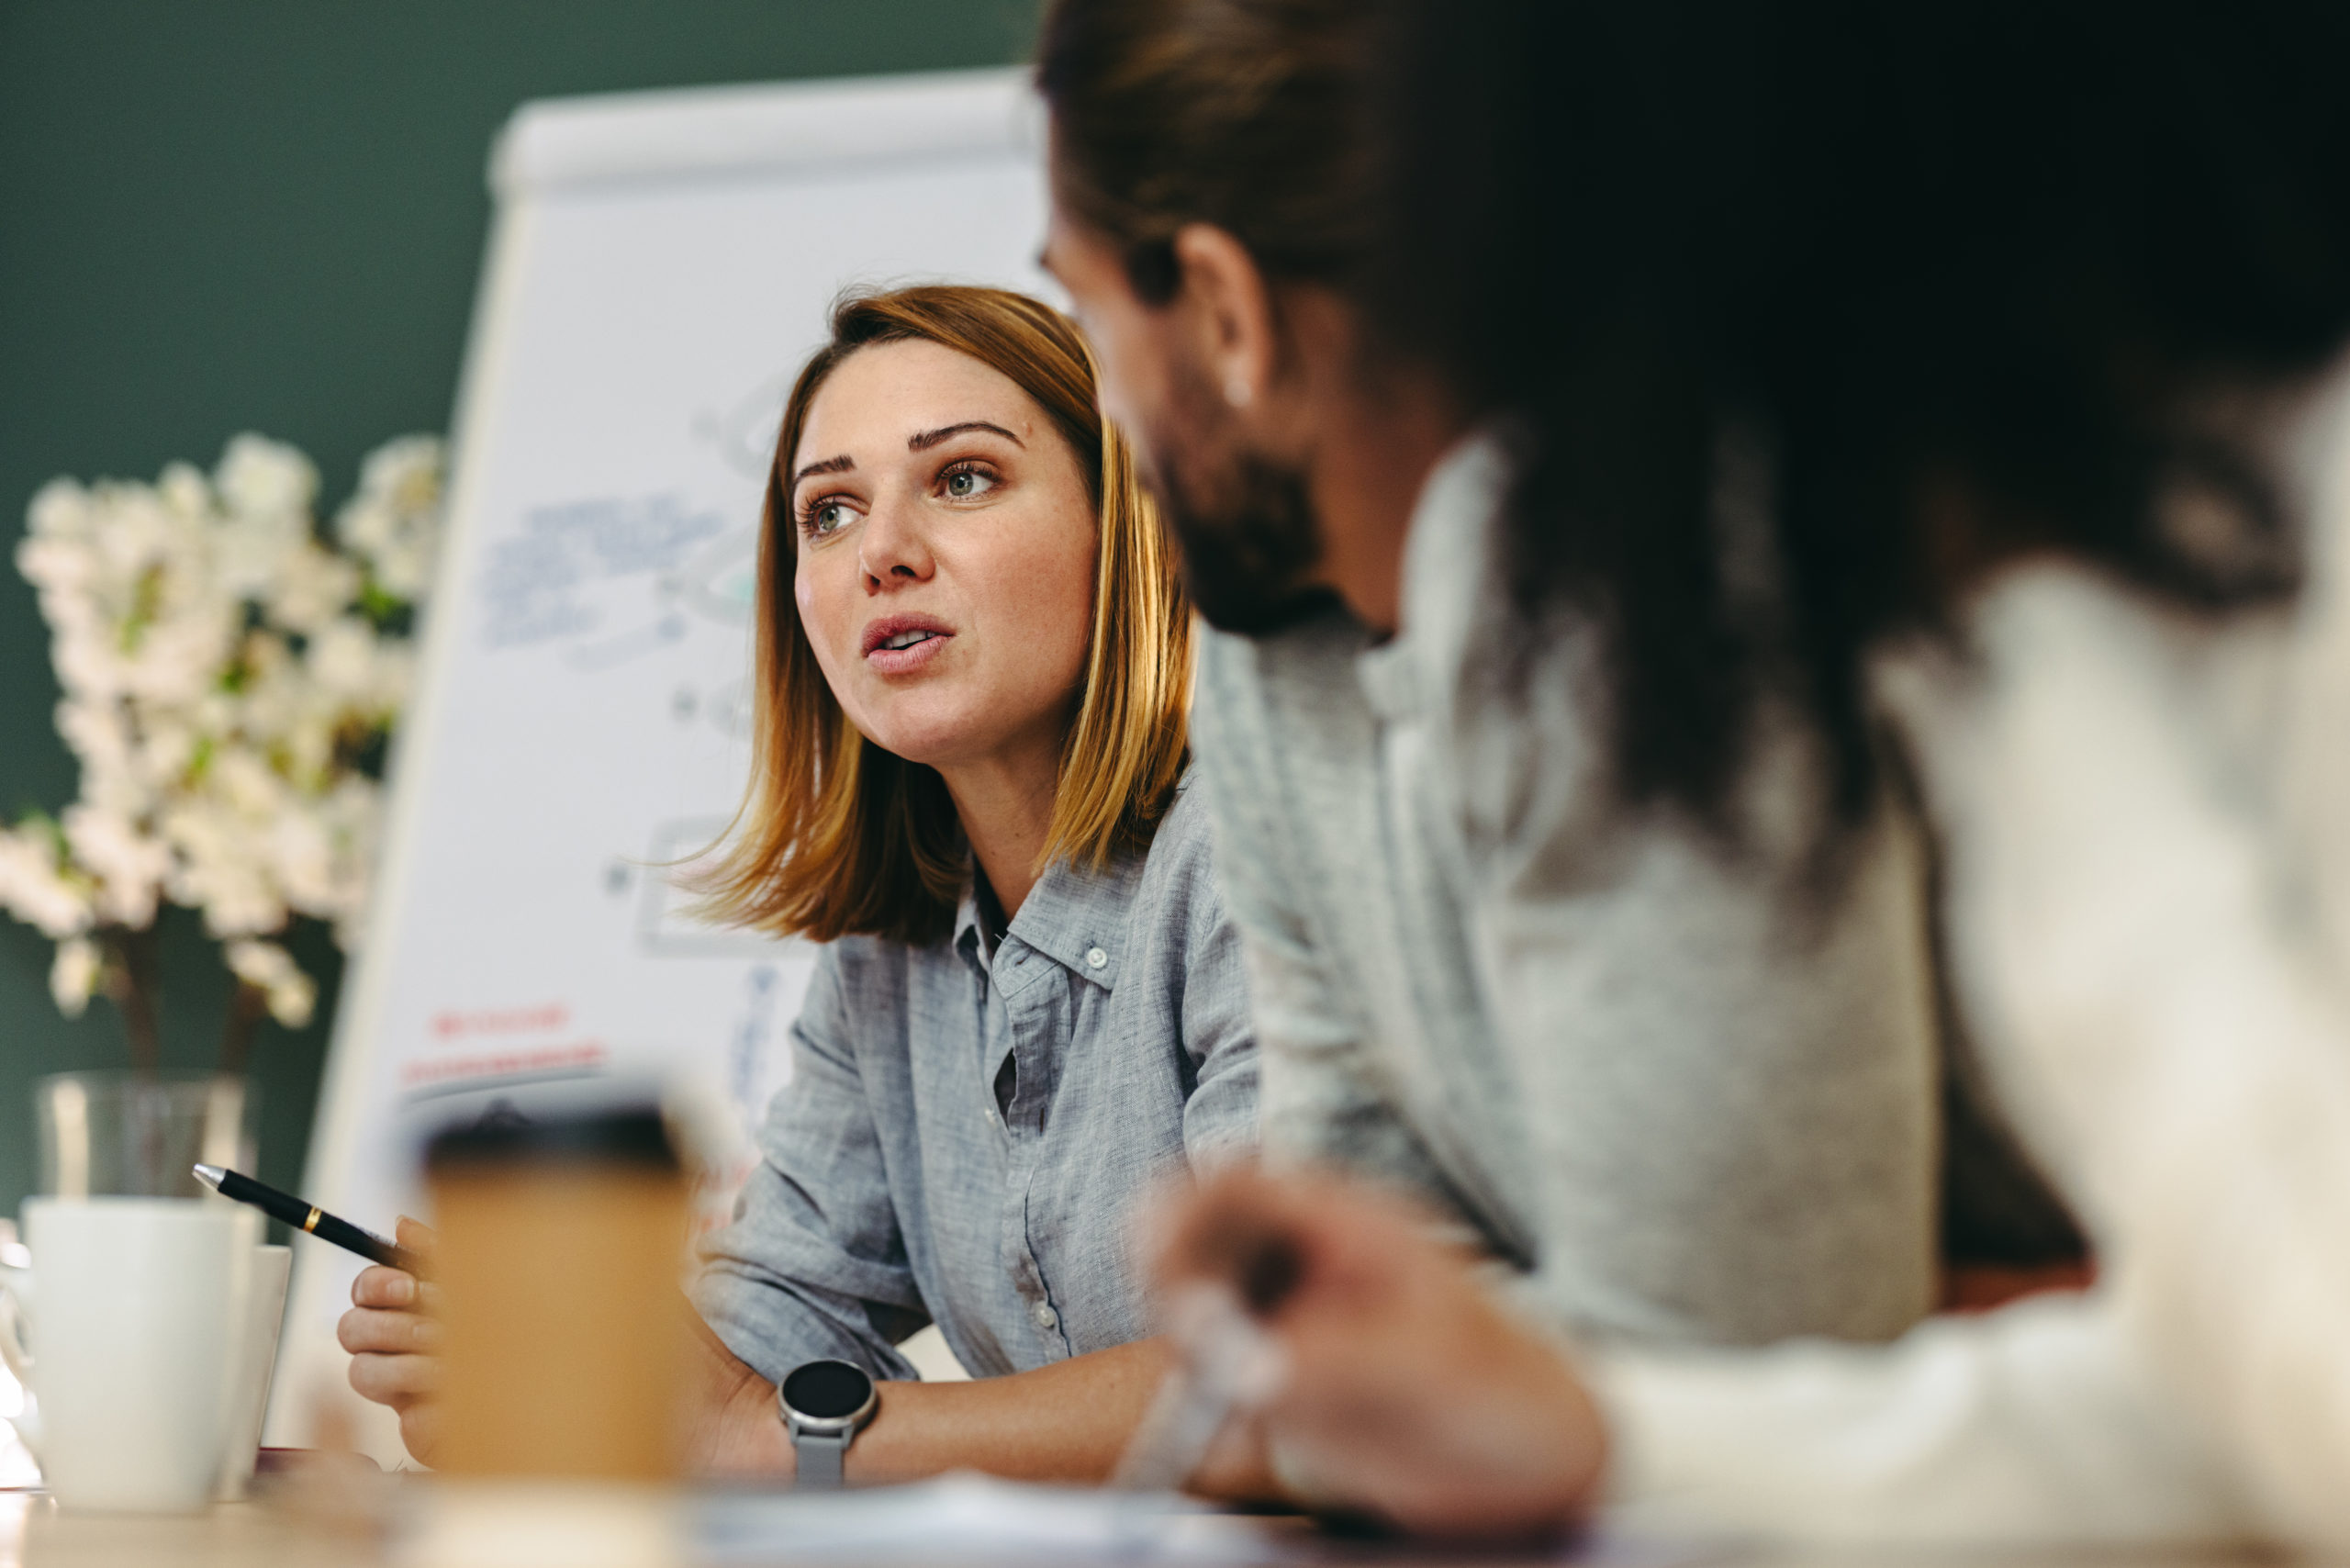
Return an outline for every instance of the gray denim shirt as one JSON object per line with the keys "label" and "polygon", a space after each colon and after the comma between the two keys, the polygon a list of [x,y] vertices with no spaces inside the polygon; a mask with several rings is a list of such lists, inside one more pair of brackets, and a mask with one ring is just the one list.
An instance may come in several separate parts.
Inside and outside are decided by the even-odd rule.
{"label": "gray denim shirt", "polygon": [[1038,880],[990,956],[968,888],[951,939],[923,948],[876,937],[845,937],[825,949],[793,1033],[793,1077],[773,1100],[733,1223],[705,1238],[693,1296],[701,1315],[733,1353],[771,1382],[807,1360],[836,1356],[887,1379],[917,1376],[895,1345],[932,1320],[973,1375],[1006,1374],[1136,1339],[1152,1331],[1130,1253],[1129,1212],[1136,1197],[1170,1173],[1255,1145],[1258,1064],[1235,932],[1217,893],[1203,804],[1186,789],[1161,823],[1149,852],[1093,873],[1058,862]]}
{"label": "gray denim shirt", "polygon": [[1330,1163],[1417,1192],[1468,1224],[1489,1250],[1529,1271],[1526,1305],[1582,1333],[1664,1342],[1750,1343],[1809,1333],[1873,1339],[1900,1333],[1932,1302],[1939,1125],[1933,1012],[1920,854],[1913,823],[1889,803],[1851,836],[1840,884],[1800,897],[1823,793],[1807,730],[1761,721],[1739,801],[1752,825],[1746,853],[1731,857],[1672,813],[1622,810],[1606,782],[1608,720],[1588,623],[1546,622],[1530,654],[1510,586],[1502,504],[1514,468],[1497,439],[1463,441],[1428,480],[1411,521],[1399,633],[1381,644],[1339,611],[1261,640],[1211,634],[1203,645],[1193,721],[1200,787],[1217,817],[1224,893],[1242,930],[1264,1063],[1263,1141],[1270,1161]]}

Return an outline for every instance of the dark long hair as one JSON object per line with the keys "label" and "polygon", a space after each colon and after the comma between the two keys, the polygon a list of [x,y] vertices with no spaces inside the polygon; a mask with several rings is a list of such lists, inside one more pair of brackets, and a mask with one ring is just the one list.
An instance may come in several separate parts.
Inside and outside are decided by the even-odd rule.
{"label": "dark long hair", "polygon": [[2066,552],[2187,602],[2214,608],[2290,590],[2295,554],[2248,448],[2210,395],[2286,384],[2325,364],[2350,331],[2350,8],[2333,4],[2188,6],[2160,0],[1825,1],[1388,0],[1389,55],[1376,95],[1390,180],[1366,296],[1382,328],[1459,385],[1475,407],[1523,415],[1537,454],[1513,501],[1514,579],[1528,610],[1564,601],[1595,617],[1605,634],[1620,793],[1724,823],[1760,682],[1769,679],[1722,549],[1721,455],[1742,445],[1768,518],[1788,689],[1829,738],[1840,812],[1857,817],[1876,789],[1863,679],[1867,649],[1889,631],[1940,624],[1990,564],[2033,549]]}

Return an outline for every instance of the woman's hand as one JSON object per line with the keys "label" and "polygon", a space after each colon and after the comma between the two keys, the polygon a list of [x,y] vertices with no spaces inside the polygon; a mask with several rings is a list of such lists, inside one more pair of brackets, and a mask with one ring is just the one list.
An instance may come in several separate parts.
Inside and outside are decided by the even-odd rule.
{"label": "woman's hand", "polygon": [[795,1455],[780,1416],[776,1388],[731,1353],[682,1297],[678,1305],[686,1318],[691,1344],[686,1406],[686,1468],[688,1474],[708,1478],[790,1480],[796,1475]]}
{"label": "woman's hand", "polygon": [[[364,1398],[389,1407],[399,1414],[402,1439],[411,1456],[429,1465],[439,1436],[440,1350],[442,1329],[438,1314],[438,1287],[401,1270],[375,1264],[360,1272],[352,1285],[352,1308],[338,1322],[338,1340],[352,1356],[348,1375],[352,1388]],[[402,1216],[395,1231],[397,1244],[429,1262],[438,1243],[433,1230],[419,1222]]]}
{"label": "woman's hand", "polygon": [[[1310,1506],[1364,1510],[1417,1533],[1516,1537],[1573,1524],[1595,1496],[1606,1447],[1600,1415],[1561,1350],[1514,1322],[1489,1296],[1463,1255],[1436,1241],[1426,1217],[1373,1191],[1326,1179],[1277,1179],[1237,1170],[1217,1175],[1181,1199],[1156,1248],[1155,1278],[1162,1288],[1213,1282],[1261,1304],[1259,1320],[1286,1355],[1287,1371],[1242,1443],[1264,1443],[1279,1476]],[[1280,1256],[1278,1290],[1267,1291],[1267,1257]]]}

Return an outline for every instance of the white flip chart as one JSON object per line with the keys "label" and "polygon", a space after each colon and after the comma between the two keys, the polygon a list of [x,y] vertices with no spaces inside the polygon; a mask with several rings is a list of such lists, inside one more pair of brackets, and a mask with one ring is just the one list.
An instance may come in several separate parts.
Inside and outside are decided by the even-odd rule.
{"label": "white flip chart", "polygon": [[[733,814],[745,777],[751,571],[763,480],[784,392],[845,286],[946,279],[1049,290],[1035,263],[1044,221],[1040,118],[1018,73],[1005,71],[621,95],[527,104],[510,119],[491,158],[496,215],[458,406],[450,530],[426,632],[421,688],[395,756],[387,857],[368,940],[346,983],[311,1150],[304,1195],[366,1226],[417,1210],[415,1137],[459,1108],[612,1075],[694,1082],[744,1134],[788,1069],[781,1046],[813,961],[810,948],[697,926],[657,866],[705,845]],[[269,1440],[304,1442],[345,1371],[332,1334],[359,1261],[315,1243],[300,1246]],[[359,1406],[363,1448],[397,1459],[397,1439],[381,1412]]]}

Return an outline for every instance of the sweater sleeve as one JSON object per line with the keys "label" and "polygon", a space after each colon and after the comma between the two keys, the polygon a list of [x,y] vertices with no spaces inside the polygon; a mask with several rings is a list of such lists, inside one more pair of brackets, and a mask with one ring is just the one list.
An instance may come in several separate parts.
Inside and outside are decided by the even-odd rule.
{"label": "sweater sleeve", "polygon": [[1930,1323],[1885,1350],[1808,1343],[1740,1357],[1603,1352],[1591,1370],[1620,1442],[1613,1504],[1621,1519],[1743,1535],[1980,1543],[2350,1540],[2350,1367],[2340,1328],[2350,1313],[2350,1036],[2337,996],[2275,896],[2277,846],[2181,693],[2196,652],[2108,587],[2056,573],[2001,589],[1977,618],[1978,658],[1963,666],[1933,655],[1887,663],[1885,691],[1919,756],[1947,852],[1946,909],[1955,987],[2017,1126],[2089,1223],[2103,1265],[2100,1293]]}
{"label": "sweater sleeve", "polygon": [[1977,614],[1975,685],[1922,726],[1951,851],[1948,891],[1953,969],[2017,1121],[2087,1216],[2114,1285],[2118,1319],[2150,1377],[2216,1439],[2270,1534],[2298,1540],[2350,1541],[2350,1360],[2341,1326],[2350,1319],[2350,1010],[2318,930],[2287,892],[2301,856],[2264,778],[2262,742],[2241,729],[2244,671],[2277,666],[2267,628],[2182,621],[2087,574],[2051,568],[2020,577],[1989,597]]}
{"label": "sweater sleeve", "polygon": [[2025,1300],[1984,1316],[1936,1318],[1887,1349],[1801,1340],[1757,1352],[1607,1350],[1588,1367],[1616,1445],[1608,1522],[1630,1532],[1975,1548],[2024,1542],[2093,1545],[2213,1543],[2244,1540],[2250,1516],[2194,1422],[2155,1391],[2109,1298],[2051,1296]]}

